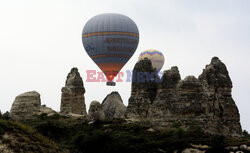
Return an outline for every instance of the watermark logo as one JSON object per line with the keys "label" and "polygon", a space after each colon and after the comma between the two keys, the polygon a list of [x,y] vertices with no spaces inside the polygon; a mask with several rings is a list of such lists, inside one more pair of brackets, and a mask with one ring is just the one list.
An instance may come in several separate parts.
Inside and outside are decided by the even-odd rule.
{"label": "watermark logo", "polygon": [[[120,72],[116,74],[109,73],[112,75],[116,76],[113,81],[116,82],[162,82],[162,78],[163,72],[140,72],[128,70],[124,71],[126,72]],[[86,82],[108,82],[108,80],[104,73],[103,72],[99,72],[95,70],[86,70],[87,77]]]}

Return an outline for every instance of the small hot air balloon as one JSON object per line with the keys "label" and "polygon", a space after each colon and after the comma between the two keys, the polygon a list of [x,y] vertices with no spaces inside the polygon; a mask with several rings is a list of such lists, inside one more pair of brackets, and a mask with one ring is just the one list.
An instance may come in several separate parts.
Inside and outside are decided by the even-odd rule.
{"label": "small hot air balloon", "polygon": [[101,14],[93,17],[86,23],[83,29],[82,36],[82,42],[85,49],[87,53],[103,72],[108,80],[107,85],[116,85],[112,81],[122,68],[128,61],[134,53],[138,45],[139,39],[139,32],[135,22],[125,15],[112,13],[104,13],[106,14]]}
{"label": "small hot air balloon", "polygon": [[150,60],[151,60],[153,68],[157,71],[155,72],[159,72],[163,66],[164,64],[164,57],[163,53],[157,50],[153,49],[148,49],[150,50],[146,50],[140,53],[138,60],[143,60],[141,59],[148,58]]}

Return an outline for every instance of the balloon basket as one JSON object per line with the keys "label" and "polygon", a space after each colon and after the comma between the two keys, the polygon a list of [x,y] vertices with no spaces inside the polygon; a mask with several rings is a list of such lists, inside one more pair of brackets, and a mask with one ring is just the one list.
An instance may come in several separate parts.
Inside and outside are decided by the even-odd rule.
{"label": "balloon basket", "polygon": [[115,86],[117,84],[114,82],[107,82],[106,85],[109,86]]}

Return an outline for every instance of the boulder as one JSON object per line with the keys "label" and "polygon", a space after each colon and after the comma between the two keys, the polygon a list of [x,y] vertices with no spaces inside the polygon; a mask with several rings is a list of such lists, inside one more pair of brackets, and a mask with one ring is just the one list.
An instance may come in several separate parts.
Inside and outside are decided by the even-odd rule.
{"label": "boulder", "polygon": [[183,150],[182,153],[205,153],[206,151],[193,148],[187,148]]}
{"label": "boulder", "polygon": [[57,112],[52,109],[48,107],[45,106],[47,105],[44,105],[40,106],[40,110],[37,114],[39,115],[44,114],[48,114],[46,115],[51,116],[59,113],[57,113]]}
{"label": "boulder", "polygon": [[241,150],[247,150],[248,148],[248,146],[244,144],[239,147]]}
{"label": "boulder", "polygon": [[70,113],[82,115],[87,115],[85,101],[84,92],[85,94],[85,88],[84,88],[82,79],[79,73],[77,68],[72,68],[70,72],[67,77],[66,84],[65,82],[65,87],[62,88],[61,93],[62,91],[61,98],[61,104],[60,111],[62,114],[66,114]]}
{"label": "boulder", "polygon": [[104,112],[105,116],[105,120],[106,119],[110,120],[108,119],[119,118],[124,118],[124,115],[126,111],[126,106],[124,105],[122,100],[121,97],[118,92],[113,92],[106,96],[107,97],[103,100],[102,104],[102,108]]}
{"label": "boulder", "polygon": [[105,116],[104,112],[102,108],[102,105],[97,101],[92,101],[90,105],[88,113],[90,121],[91,120],[95,120],[93,121],[100,120],[105,120]]}
{"label": "boulder", "polygon": [[70,119],[81,120],[84,122],[87,122],[88,120],[87,116],[85,115],[83,115],[71,113],[64,114],[60,113],[61,116],[64,116],[70,118]]}
{"label": "boulder", "polygon": [[21,94],[15,98],[14,104],[13,102],[10,112],[11,119],[12,118],[16,120],[21,120],[30,119],[33,115],[37,114],[40,110],[41,102],[40,95],[39,93],[35,91],[30,91],[32,92],[28,92]]}
{"label": "boulder", "polygon": [[3,153],[14,153],[14,150],[9,147],[8,144],[4,144],[4,143],[0,141],[0,152]]}
{"label": "boulder", "polygon": [[23,120],[30,119],[35,115],[40,115],[44,113],[50,116],[58,113],[45,105],[41,105],[40,93],[39,95],[39,93],[35,91],[30,91],[32,92],[27,92],[20,95],[16,97],[14,102],[12,105],[10,113],[10,117],[13,119],[18,120]]}

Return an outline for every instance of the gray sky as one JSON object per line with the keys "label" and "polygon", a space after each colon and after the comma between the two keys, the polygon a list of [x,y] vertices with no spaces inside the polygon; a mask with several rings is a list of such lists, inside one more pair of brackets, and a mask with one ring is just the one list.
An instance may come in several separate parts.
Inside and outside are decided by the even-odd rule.
{"label": "gray sky", "polygon": [[165,56],[165,63],[163,70],[169,69],[170,67],[175,65],[179,67],[182,78],[188,75],[199,76],[206,64],[209,64],[212,57],[217,56],[226,64],[233,83],[233,97],[240,111],[242,127],[250,132],[250,123],[248,117],[250,114],[249,108],[250,76],[249,66],[250,50],[250,0],[211,0],[207,1],[193,0],[143,0],[125,0],[121,1],[113,0],[99,1],[93,0],[1,0],[0,5],[0,68],[1,72],[0,77],[0,109],[3,111],[9,111],[14,100],[15,96],[27,91],[36,90],[41,94],[42,103],[58,111],[60,108],[60,99],[61,89],[64,85],[68,73],[72,67],[78,67],[85,84],[86,91],[85,95],[87,108],[92,100],[102,101],[109,92],[114,91],[118,91],[121,95],[126,106],[131,92],[130,88],[131,84],[127,82],[117,83],[116,87],[109,87],[104,83],[94,83],[86,82],[86,70],[100,70],[88,56],[82,45],[81,38],[81,34],[84,24],[92,17],[101,13],[120,13],[128,16],[136,22],[140,32],[140,41],[137,50],[133,56],[121,71],[131,70],[136,62],[140,52],[150,48],[161,50]]}

